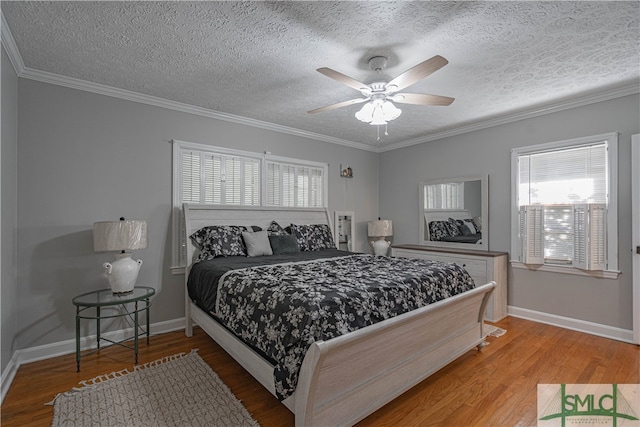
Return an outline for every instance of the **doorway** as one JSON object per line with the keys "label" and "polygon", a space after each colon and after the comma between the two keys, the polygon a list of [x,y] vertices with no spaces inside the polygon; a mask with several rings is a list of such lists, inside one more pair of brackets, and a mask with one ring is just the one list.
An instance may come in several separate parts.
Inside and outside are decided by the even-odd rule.
{"label": "doorway", "polygon": [[633,272],[633,291],[633,342],[640,345],[640,134],[632,135],[632,164],[631,168],[632,172],[632,228]]}

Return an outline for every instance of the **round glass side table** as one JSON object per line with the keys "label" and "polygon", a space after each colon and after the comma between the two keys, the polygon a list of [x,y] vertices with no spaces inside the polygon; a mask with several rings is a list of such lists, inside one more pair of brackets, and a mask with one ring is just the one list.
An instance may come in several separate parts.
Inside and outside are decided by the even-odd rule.
{"label": "round glass side table", "polygon": [[[77,372],[80,372],[80,360],[81,356],[80,343],[80,324],[82,319],[96,320],[97,348],[88,354],[100,350],[100,341],[106,341],[133,350],[135,355],[135,363],[138,364],[138,341],[140,329],[146,337],[149,345],[149,317],[150,299],[155,293],[155,289],[150,287],[136,286],[131,293],[121,294],[114,294],[111,289],[105,289],[89,292],[75,297],[72,301],[76,308],[76,356]],[[134,324],[134,336],[119,341],[115,341],[101,336],[101,320],[105,319],[129,316],[133,314]],[[120,310],[114,313],[103,314],[101,308],[120,306]],[[142,328],[139,322],[139,313],[144,311],[146,315],[146,328]],[[125,305],[129,303],[134,303],[133,311],[128,310]],[[123,343],[132,338],[134,341],[132,347]],[[95,315],[91,315],[87,310],[95,307]]]}

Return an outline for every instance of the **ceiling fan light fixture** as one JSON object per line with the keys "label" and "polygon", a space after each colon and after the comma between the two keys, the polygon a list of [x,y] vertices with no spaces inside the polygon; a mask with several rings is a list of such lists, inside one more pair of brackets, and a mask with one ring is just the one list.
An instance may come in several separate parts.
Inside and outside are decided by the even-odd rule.
{"label": "ceiling fan light fixture", "polygon": [[391,102],[387,100],[383,103],[381,107],[385,117],[386,121],[390,121],[395,119],[399,117],[401,115],[402,111],[402,110],[398,108]]}
{"label": "ceiling fan light fixture", "polygon": [[365,104],[359,111],[355,113],[355,117],[359,120],[366,123],[370,123],[372,119],[373,114],[374,106],[372,101],[370,101]]}
{"label": "ceiling fan light fixture", "polygon": [[402,111],[389,101],[378,99],[374,99],[363,106],[359,111],[355,113],[355,117],[360,121],[374,125],[385,125],[386,123],[399,117]]}
{"label": "ceiling fan light fixture", "polygon": [[374,108],[374,109],[371,122],[368,124],[373,125],[384,125],[388,122],[385,119],[384,113],[381,107],[376,107],[378,108]]}

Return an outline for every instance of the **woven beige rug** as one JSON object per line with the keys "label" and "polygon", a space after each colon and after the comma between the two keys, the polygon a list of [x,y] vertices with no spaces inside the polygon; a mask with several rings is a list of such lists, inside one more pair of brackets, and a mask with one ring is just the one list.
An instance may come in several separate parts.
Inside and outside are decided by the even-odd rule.
{"label": "woven beige rug", "polygon": [[187,354],[181,353],[142,365],[135,366],[133,372],[126,370],[113,373],[82,382],[82,386],[57,396],[54,400],[54,413],[52,426],[152,426],[156,427],[173,426],[227,426],[231,427],[246,426],[259,426],[246,409],[201,357],[197,353],[196,349]]}

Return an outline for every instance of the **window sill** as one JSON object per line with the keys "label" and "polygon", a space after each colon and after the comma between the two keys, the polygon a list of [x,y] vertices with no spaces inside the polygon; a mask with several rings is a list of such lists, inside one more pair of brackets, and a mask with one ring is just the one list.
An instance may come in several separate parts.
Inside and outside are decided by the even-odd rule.
{"label": "window sill", "polygon": [[576,275],[596,278],[609,279],[617,279],[620,273],[619,271],[610,270],[600,271],[591,271],[583,270],[571,267],[544,265],[535,265],[525,264],[521,262],[512,260],[510,263],[513,268],[522,269],[533,271],[540,271],[556,273]]}

